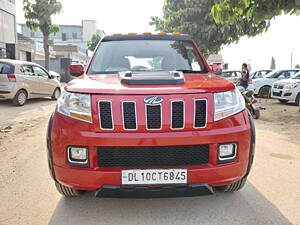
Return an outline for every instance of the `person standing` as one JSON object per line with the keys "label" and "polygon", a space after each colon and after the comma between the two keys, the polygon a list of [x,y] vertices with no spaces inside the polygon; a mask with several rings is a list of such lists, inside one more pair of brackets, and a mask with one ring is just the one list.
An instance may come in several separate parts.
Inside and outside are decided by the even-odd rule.
{"label": "person standing", "polygon": [[245,63],[243,63],[242,66],[242,72],[241,70],[242,76],[239,82],[239,86],[241,86],[245,88],[246,90],[248,87],[248,81],[250,76],[247,64]]}

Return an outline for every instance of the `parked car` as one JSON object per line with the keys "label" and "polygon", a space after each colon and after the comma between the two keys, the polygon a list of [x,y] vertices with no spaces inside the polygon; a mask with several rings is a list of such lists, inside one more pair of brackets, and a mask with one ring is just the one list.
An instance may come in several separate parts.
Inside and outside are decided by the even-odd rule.
{"label": "parked car", "polygon": [[241,77],[241,71],[235,70],[229,70],[231,71],[227,70],[229,71],[223,71],[220,75],[220,76],[233,82],[234,83],[236,83]]}
{"label": "parked car", "polygon": [[0,59],[0,100],[11,99],[16,106],[22,106],[26,103],[27,99],[36,98],[47,97],[51,97],[55,100],[59,98],[61,91],[60,83],[55,77],[50,75],[43,67],[39,65],[34,63],[16,60]]}
{"label": "parked car", "polygon": [[61,81],[61,77],[60,74],[54,71],[51,71],[50,69],[49,74],[49,75],[54,77],[60,82]]}
{"label": "parked car", "polygon": [[240,92],[233,83],[214,74],[196,45],[188,35],[162,33],[158,34],[139,34],[105,36],[98,46],[90,63],[85,72],[82,65],[70,65],[70,74],[80,77],[67,84],[54,112],[49,121],[47,140],[49,169],[58,190],[62,195],[69,197],[80,195],[80,190],[94,190],[96,196],[109,197],[153,197],[192,196],[213,193],[215,186],[226,192],[237,191],[243,187],[250,171],[254,155],[255,134],[253,120],[245,106],[245,102]]}
{"label": "parked car", "polygon": [[271,70],[259,70],[257,71],[256,71],[252,73],[251,72],[250,78],[253,79],[263,78],[264,77],[271,72],[273,71]]}
{"label": "parked car", "polygon": [[280,70],[274,71],[270,73],[263,78],[254,79],[253,81],[254,89],[254,93],[260,97],[269,98],[271,94],[271,88],[274,83],[279,80],[286,79],[290,78],[298,72],[300,71],[300,69],[289,69],[285,70]]}
{"label": "parked car", "polygon": [[284,103],[291,102],[295,102],[297,106],[298,104],[299,106],[300,98],[300,72],[299,72],[293,76],[293,77],[289,79],[285,79],[280,81],[275,82],[272,88],[271,94],[272,92],[272,98],[278,99],[280,102]]}
{"label": "parked car", "polygon": [[[231,71],[227,70],[229,71],[224,71],[219,75],[222,77],[228,80],[229,80],[235,84],[237,84],[237,83],[241,78],[241,71],[235,70],[229,70]],[[248,82],[248,86],[247,90],[255,91],[254,90],[254,88],[251,77]]]}

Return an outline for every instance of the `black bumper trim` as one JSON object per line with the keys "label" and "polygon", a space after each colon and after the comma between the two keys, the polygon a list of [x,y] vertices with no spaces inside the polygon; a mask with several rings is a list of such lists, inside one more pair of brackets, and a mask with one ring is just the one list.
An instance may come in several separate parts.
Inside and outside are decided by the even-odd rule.
{"label": "black bumper trim", "polygon": [[105,185],[101,188],[95,192],[95,197],[116,198],[161,198],[184,197],[191,197],[203,195],[210,195],[214,193],[213,188],[207,184],[192,184],[185,186],[162,186],[158,188],[151,187],[147,186],[138,186],[131,188],[124,188],[121,186]]}

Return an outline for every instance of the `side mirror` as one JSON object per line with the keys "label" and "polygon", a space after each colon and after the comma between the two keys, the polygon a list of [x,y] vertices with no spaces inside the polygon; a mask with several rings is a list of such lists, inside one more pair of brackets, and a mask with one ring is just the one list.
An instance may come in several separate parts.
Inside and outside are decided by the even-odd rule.
{"label": "side mirror", "polygon": [[286,77],[283,75],[281,75],[277,78],[280,80],[284,79]]}
{"label": "side mirror", "polygon": [[56,77],[52,74],[50,74],[49,77],[49,79],[54,79]]}
{"label": "side mirror", "polygon": [[83,65],[79,64],[74,64],[69,66],[69,70],[71,75],[77,77],[83,74],[84,74],[84,69]]}

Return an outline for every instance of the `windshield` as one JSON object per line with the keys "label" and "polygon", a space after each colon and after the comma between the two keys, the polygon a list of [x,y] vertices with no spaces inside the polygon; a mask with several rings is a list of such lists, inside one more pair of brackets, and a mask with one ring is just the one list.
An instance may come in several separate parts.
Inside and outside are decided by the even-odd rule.
{"label": "windshield", "polygon": [[281,76],[285,78],[289,78],[293,76],[298,72],[300,71],[296,70],[287,70],[285,71],[277,71],[269,73],[266,77],[267,78],[280,78]]}
{"label": "windshield", "polygon": [[292,79],[300,79],[300,72],[299,72],[293,76]]}
{"label": "windshield", "polygon": [[239,71],[226,71],[222,72],[220,76],[225,78],[236,77],[241,77],[241,72]]}
{"label": "windshield", "polygon": [[102,42],[97,50],[87,73],[89,74],[110,73],[114,73],[122,71],[159,71],[164,70],[171,71],[176,70],[186,72],[201,72],[205,71],[204,64],[197,53],[197,51],[191,41],[154,40],[126,40],[124,41],[114,41]]}

